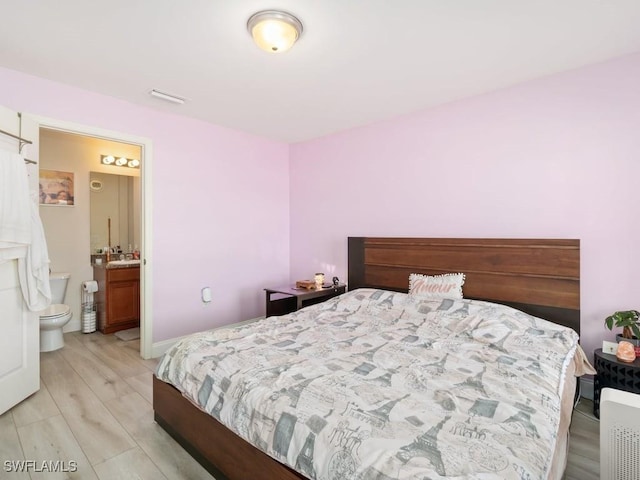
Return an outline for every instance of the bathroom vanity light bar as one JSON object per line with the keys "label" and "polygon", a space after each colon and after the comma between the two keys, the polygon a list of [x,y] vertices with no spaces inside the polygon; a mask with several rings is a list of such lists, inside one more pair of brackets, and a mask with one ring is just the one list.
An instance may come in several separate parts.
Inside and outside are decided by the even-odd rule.
{"label": "bathroom vanity light bar", "polygon": [[111,155],[101,155],[101,163],[105,165],[109,165],[125,167],[134,168],[140,168],[140,161],[137,159],[129,159],[124,157],[120,157],[116,158],[115,156]]}
{"label": "bathroom vanity light bar", "polygon": [[149,93],[153,96],[167,101],[179,104],[184,104],[186,99],[154,89],[152,89]]}

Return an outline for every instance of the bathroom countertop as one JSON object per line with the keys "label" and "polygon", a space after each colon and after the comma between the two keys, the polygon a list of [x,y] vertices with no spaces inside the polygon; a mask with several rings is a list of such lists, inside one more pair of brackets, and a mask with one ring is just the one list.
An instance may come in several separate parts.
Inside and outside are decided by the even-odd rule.
{"label": "bathroom countertop", "polygon": [[115,264],[104,264],[106,263],[100,264],[95,264],[95,262],[92,266],[96,268],[118,269],[125,268],[140,268],[140,264],[121,265]]}

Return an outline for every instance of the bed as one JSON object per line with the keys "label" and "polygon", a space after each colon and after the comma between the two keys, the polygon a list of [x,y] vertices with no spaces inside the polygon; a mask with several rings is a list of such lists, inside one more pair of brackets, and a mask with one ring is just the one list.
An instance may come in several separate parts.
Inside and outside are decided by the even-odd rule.
{"label": "bed", "polygon": [[[289,315],[269,318],[255,324],[197,334],[173,347],[161,360],[153,380],[155,420],[218,479],[276,479],[541,478],[560,479],[564,470],[576,377],[589,369],[576,339],[579,332],[579,240],[373,238],[355,236],[348,239],[349,293]],[[458,272],[465,272],[464,299],[416,298],[407,294],[409,274],[439,275]]]}

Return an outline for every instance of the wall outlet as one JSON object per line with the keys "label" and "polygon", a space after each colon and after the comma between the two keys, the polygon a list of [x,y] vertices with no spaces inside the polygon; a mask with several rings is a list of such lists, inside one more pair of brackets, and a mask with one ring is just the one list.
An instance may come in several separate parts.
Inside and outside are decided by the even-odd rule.
{"label": "wall outlet", "polygon": [[602,349],[603,353],[614,355],[617,353],[618,345],[616,342],[603,341],[603,345]]}

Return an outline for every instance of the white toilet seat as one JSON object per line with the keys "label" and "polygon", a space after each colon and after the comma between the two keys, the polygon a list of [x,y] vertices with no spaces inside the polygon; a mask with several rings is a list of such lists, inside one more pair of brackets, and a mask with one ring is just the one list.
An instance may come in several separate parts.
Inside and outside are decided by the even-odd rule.
{"label": "white toilet seat", "polygon": [[48,307],[40,312],[39,315],[40,319],[44,320],[49,319],[53,319],[65,316],[65,315],[69,314],[70,310],[69,306],[65,304],[53,304]]}

